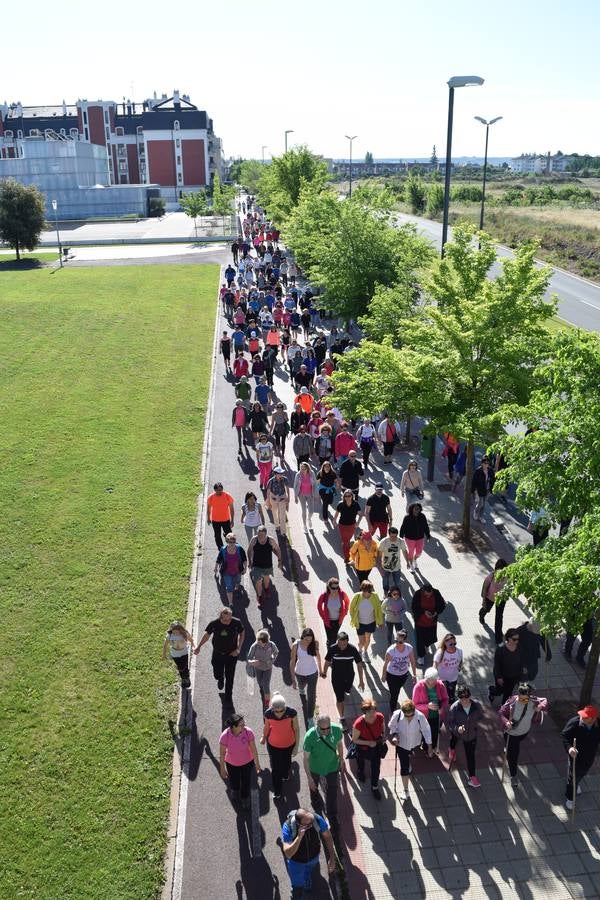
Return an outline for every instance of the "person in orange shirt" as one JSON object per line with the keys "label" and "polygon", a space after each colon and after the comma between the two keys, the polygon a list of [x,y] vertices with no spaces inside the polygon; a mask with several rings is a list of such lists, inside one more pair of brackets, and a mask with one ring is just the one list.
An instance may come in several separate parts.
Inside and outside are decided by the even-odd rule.
{"label": "person in orange shirt", "polygon": [[314,406],[314,399],[306,387],[302,387],[300,393],[295,396],[294,404],[299,404],[305,413],[309,415],[312,413]]}
{"label": "person in orange shirt", "polygon": [[221,482],[214,483],[214,489],[207,499],[207,521],[213,528],[217,547],[220,549],[224,546],[223,536],[231,532],[234,524],[234,501],[232,496],[224,490]]}

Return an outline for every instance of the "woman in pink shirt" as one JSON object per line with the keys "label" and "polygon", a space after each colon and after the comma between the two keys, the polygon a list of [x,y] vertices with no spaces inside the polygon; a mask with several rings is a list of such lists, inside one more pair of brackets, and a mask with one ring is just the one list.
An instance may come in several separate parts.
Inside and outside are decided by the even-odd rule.
{"label": "woman in pink shirt", "polygon": [[229,789],[234,800],[241,799],[242,808],[246,809],[250,807],[250,793],[251,773],[253,764],[258,775],[261,770],[255,740],[254,732],[245,726],[244,717],[238,714],[233,714],[226,722],[227,727],[220,737],[220,773],[222,778],[229,781]]}
{"label": "woman in pink shirt", "polygon": [[[316,478],[310,466],[307,462],[302,462],[295,477],[293,485],[296,503],[300,502],[302,515],[302,518],[305,534],[308,530],[309,526],[312,531],[312,518],[314,511],[314,499],[316,488]],[[307,527],[307,515],[308,513],[308,525]]]}

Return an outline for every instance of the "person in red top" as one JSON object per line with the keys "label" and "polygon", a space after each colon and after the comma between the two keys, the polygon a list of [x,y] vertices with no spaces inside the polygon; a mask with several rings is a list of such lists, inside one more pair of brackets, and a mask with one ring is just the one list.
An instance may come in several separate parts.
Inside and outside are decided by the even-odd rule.
{"label": "person in red top", "polygon": [[295,396],[294,401],[294,405],[299,404],[304,412],[309,415],[312,413],[314,406],[314,399],[306,387],[302,387],[300,393]]}
{"label": "person in red top", "polygon": [[372,699],[366,699],[361,704],[362,715],[355,720],[352,731],[352,741],[358,746],[357,765],[358,771],[357,776],[359,781],[365,782],[365,761],[370,760],[371,789],[375,798],[380,800],[380,794],[378,788],[381,761],[382,755],[381,751],[383,747],[387,747],[384,737],[385,720],[383,714],[377,711],[377,703]]}
{"label": "person in red top", "polygon": [[332,359],[326,359],[321,367],[321,371],[327,376],[331,376],[334,370],[334,365]]}
{"label": "person in red top", "polygon": [[357,450],[357,445],[356,440],[353,434],[349,430],[348,422],[342,421],[341,428],[335,439],[334,450],[335,448],[335,457],[337,461],[344,462],[348,457],[350,450]]}
{"label": "person in red top", "polygon": [[238,381],[243,376],[249,376],[249,365],[248,361],[244,356],[243,352],[239,351],[233,365],[233,370],[234,378]]}
{"label": "person in red top", "polygon": [[340,588],[339,578],[333,575],[327,582],[325,591],[319,597],[317,603],[317,610],[324,624],[327,640],[327,645],[330,646],[336,642],[339,630],[348,612],[349,606],[349,599],[347,593]]}
{"label": "person in red top", "polygon": [[446,457],[448,469],[448,478],[452,480],[454,472],[454,467],[457,459],[460,446],[459,442],[454,435],[449,432],[445,432],[443,436],[445,446],[442,452],[442,457]]}

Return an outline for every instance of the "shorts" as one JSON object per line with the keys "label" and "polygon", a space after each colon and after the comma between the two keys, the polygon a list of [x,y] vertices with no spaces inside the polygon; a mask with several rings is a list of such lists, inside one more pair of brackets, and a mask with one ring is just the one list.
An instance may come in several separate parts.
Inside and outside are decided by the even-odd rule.
{"label": "shorts", "polygon": [[357,635],[362,635],[368,633],[374,633],[376,629],[376,622],[375,621],[365,624],[359,624],[357,630]]}
{"label": "shorts", "polygon": [[251,575],[253,582],[255,582],[267,576],[272,577],[273,575],[273,567],[267,568],[253,567],[251,571]]}
{"label": "shorts", "polygon": [[224,574],[222,577],[224,586],[227,593],[231,593],[240,585],[241,581],[241,575],[237,574],[237,575]]}
{"label": "shorts", "polygon": [[344,702],[345,696],[351,692],[354,680],[354,676],[349,679],[332,679],[332,685],[337,703],[340,703]]}

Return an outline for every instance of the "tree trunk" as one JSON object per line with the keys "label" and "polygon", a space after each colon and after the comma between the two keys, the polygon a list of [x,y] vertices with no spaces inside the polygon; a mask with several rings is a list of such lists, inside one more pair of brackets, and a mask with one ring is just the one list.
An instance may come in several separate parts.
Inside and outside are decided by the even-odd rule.
{"label": "tree trunk", "polygon": [[21,260],[20,253],[19,243],[17,240],[15,244],[16,256],[16,260],[19,261]]}
{"label": "tree trunk", "polygon": [[464,497],[463,504],[462,527],[464,540],[469,540],[471,531],[471,484],[473,473],[474,449],[474,441],[471,437],[467,444],[467,453],[466,468],[464,482]]}
{"label": "tree trunk", "polygon": [[406,433],[405,444],[408,446],[410,442],[410,438],[411,436],[410,432],[411,426],[411,415],[408,415],[406,419]]}
{"label": "tree trunk", "polygon": [[600,655],[600,610],[596,610],[596,630],[589,650],[588,661],[581,689],[580,698],[579,700],[581,708],[591,703],[596,673]]}

